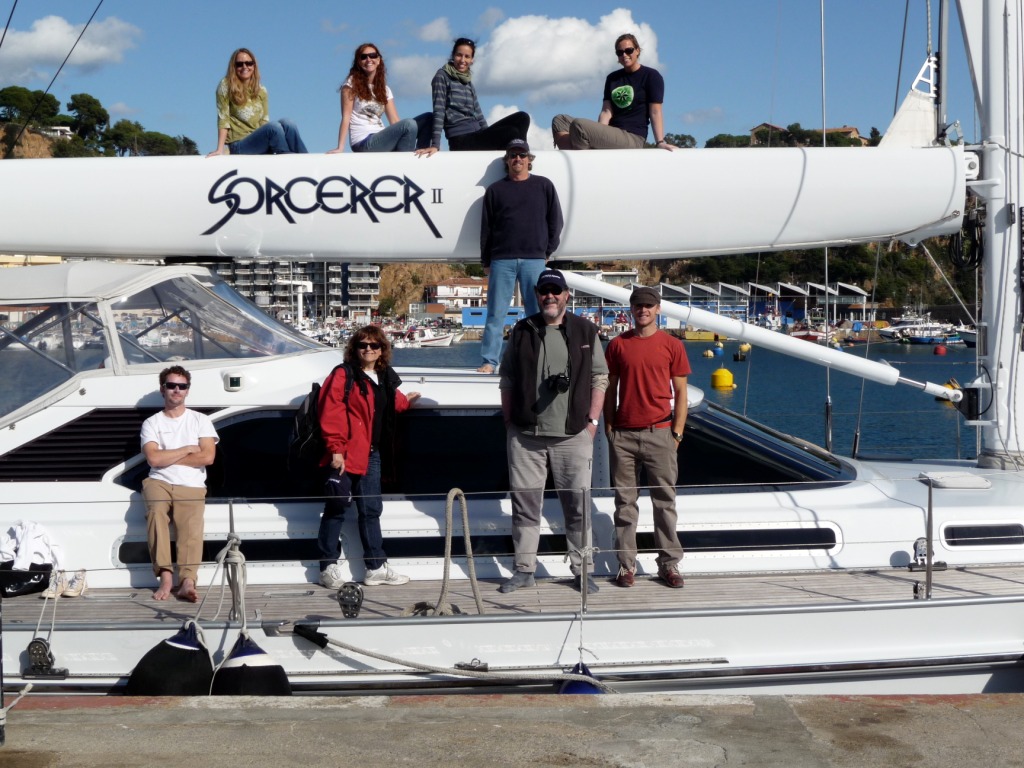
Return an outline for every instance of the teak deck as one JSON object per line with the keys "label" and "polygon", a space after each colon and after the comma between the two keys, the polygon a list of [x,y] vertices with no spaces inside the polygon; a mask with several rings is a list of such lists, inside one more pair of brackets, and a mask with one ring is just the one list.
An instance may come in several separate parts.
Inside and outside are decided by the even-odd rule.
{"label": "teak deck", "polygon": [[[587,597],[587,613],[780,606],[913,600],[915,581],[925,586],[926,573],[895,568],[883,570],[774,573],[731,575],[705,574],[687,575],[685,589],[670,589],[653,577],[639,576],[635,587],[626,590],[615,586],[606,575],[595,577],[601,591]],[[44,630],[55,617],[58,624],[133,625],[156,622],[172,624],[195,617],[197,606],[173,599],[162,603],[151,599],[151,588],[91,589],[82,597],[45,601],[36,594],[2,600],[3,628],[34,627],[42,620]],[[253,628],[263,621],[344,620],[335,592],[315,584],[249,585],[244,593],[248,625]],[[497,592],[498,579],[478,582],[486,615],[573,613],[581,611],[581,596],[566,579],[538,579],[537,586],[508,594]],[[933,573],[932,599],[1024,594],[1024,565],[962,567]],[[399,617],[420,603],[436,604],[441,592],[441,581],[416,581],[400,586],[364,587],[364,601],[358,618],[350,621]],[[200,587],[208,595],[200,617],[202,621],[226,621],[232,598],[225,586],[220,616],[216,615],[222,592],[220,584]],[[447,599],[465,615],[478,613],[469,580],[451,580]]]}

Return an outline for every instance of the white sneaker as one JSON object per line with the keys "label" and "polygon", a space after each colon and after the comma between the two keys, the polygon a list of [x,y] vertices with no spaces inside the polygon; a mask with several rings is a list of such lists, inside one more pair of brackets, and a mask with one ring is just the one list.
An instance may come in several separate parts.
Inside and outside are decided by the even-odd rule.
{"label": "white sneaker", "polygon": [[87,590],[86,571],[83,569],[75,572],[67,586],[62,593],[63,597],[78,597],[84,595]]}
{"label": "white sneaker", "polygon": [[380,568],[373,570],[367,570],[363,583],[367,586],[390,585],[401,585],[410,581],[410,577],[397,573],[391,569],[386,561]]}
{"label": "white sneaker", "polygon": [[48,588],[40,594],[40,598],[47,599],[54,599],[62,596],[68,586],[67,577],[65,571],[52,571],[50,576]]}
{"label": "white sneaker", "polygon": [[323,586],[331,590],[338,590],[346,581],[339,566],[335,563],[328,566],[320,575],[319,583]]}

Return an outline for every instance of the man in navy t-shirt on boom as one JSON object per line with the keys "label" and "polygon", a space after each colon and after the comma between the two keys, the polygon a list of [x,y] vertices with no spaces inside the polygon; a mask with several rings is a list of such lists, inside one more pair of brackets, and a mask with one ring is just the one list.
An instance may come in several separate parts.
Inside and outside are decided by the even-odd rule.
{"label": "man in navy t-shirt on boom", "polygon": [[507,170],[506,176],[488,187],[485,193],[481,221],[481,262],[488,271],[488,298],[486,322],[482,343],[482,363],[477,370],[482,373],[493,373],[497,369],[501,354],[504,325],[517,280],[527,316],[536,314],[541,310],[533,289],[548,260],[558,247],[563,223],[562,213],[556,190],[550,180],[530,173],[534,158],[526,141],[514,138],[507,146],[504,160]]}

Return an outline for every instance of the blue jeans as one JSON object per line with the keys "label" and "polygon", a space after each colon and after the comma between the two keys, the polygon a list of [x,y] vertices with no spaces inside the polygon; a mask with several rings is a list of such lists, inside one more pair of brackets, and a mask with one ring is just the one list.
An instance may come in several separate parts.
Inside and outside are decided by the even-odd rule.
{"label": "blue jeans", "polygon": [[396,151],[403,152],[416,150],[418,127],[416,121],[410,118],[399,121],[367,137],[351,148],[355,152],[387,152]]}
{"label": "blue jeans", "polygon": [[483,363],[498,367],[502,344],[505,319],[513,297],[516,281],[518,281],[527,317],[540,311],[535,291],[537,280],[545,268],[546,263],[544,258],[529,258],[527,259],[499,259],[491,262],[488,283],[488,302],[486,320],[481,349]]}
{"label": "blue jeans", "polygon": [[[366,475],[350,475],[354,500],[358,515],[358,527],[366,568],[371,570],[380,568],[388,559],[384,551],[380,520],[383,510],[383,502],[381,494],[381,463],[379,451],[373,450],[370,454]],[[320,569],[322,573],[329,565],[336,563],[342,554],[341,539],[344,516],[350,505],[337,498],[329,496],[326,500],[319,528],[318,544],[321,554]]]}
{"label": "blue jeans", "polygon": [[230,153],[246,155],[301,153],[307,153],[307,149],[301,138],[296,124],[289,119],[283,119],[266,123],[245,137],[229,144]]}

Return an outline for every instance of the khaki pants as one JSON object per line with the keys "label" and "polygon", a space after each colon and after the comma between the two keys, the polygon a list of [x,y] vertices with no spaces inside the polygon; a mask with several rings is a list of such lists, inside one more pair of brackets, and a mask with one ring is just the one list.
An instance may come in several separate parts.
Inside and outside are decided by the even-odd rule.
{"label": "khaki pants", "polygon": [[563,511],[571,572],[577,576],[581,572],[582,548],[590,546],[592,536],[584,537],[584,522],[589,516],[589,496],[593,450],[593,439],[587,430],[566,438],[530,436],[513,425],[509,425],[507,439],[513,518],[513,538],[515,550],[515,571],[532,573],[536,572],[544,488],[549,466]]}
{"label": "khaki pants", "polygon": [[147,536],[153,571],[159,577],[161,570],[173,570],[170,529],[172,519],[176,529],[177,555],[179,574],[179,582],[187,577],[196,581],[198,568],[202,561],[205,499],[206,491],[205,487],[190,487],[171,484],[147,477],[143,482],[143,495],[147,510]]}
{"label": "khaki pants", "polygon": [[660,551],[657,560],[660,567],[676,566],[684,554],[678,538],[675,484],[677,480],[677,454],[678,446],[669,428],[650,428],[641,429],[613,429],[609,442],[610,450],[610,465],[615,493],[616,510],[614,515],[619,563],[629,570],[635,569],[637,552],[638,487],[640,468],[646,468],[653,509],[655,547]]}
{"label": "khaki pants", "polygon": [[583,118],[575,118],[561,113],[552,120],[552,133],[568,133],[572,149],[638,149],[644,147],[644,139],[636,134],[591,120]]}

